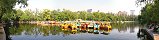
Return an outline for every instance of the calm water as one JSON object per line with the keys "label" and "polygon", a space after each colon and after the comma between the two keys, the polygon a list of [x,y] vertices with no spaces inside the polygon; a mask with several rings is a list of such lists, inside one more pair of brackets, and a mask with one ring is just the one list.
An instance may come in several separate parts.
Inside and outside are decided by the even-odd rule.
{"label": "calm water", "polygon": [[[139,27],[140,27],[142,26],[136,23],[115,23],[111,24],[112,26],[112,30],[107,31],[99,30],[88,29],[86,30],[98,31],[99,33],[100,34],[96,34],[93,32],[87,32],[79,31],[72,33],[71,31],[65,30],[65,31],[60,28],[61,27],[55,26],[40,26],[32,24],[22,24],[14,25],[10,26],[12,25],[6,25],[9,27],[5,27],[6,34],[7,36],[7,40],[139,40],[141,39],[137,37],[137,32],[138,34]],[[103,32],[106,32],[104,35]]]}

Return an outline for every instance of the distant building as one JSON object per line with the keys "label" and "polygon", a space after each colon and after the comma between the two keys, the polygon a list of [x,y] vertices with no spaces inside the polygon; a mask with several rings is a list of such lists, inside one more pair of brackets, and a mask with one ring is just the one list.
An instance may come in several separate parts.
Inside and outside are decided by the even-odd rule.
{"label": "distant building", "polygon": [[132,20],[136,20],[133,18],[136,16],[134,14],[135,10],[130,10],[131,14],[130,16],[134,19]]}
{"label": "distant building", "polygon": [[135,10],[130,10],[132,16],[133,15],[134,15]]}
{"label": "distant building", "polygon": [[92,12],[92,9],[87,9],[87,12]]}
{"label": "distant building", "polygon": [[127,16],[127,12],[125,11],[120,11],[115,15],[122,16]]}

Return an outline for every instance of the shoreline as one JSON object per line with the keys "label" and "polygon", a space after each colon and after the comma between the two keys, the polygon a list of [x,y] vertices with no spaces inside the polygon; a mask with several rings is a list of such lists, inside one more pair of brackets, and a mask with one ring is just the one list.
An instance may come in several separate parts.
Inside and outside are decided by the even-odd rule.
{"label": "shoreline", "polygon": [[[18,23],[26,23],[37,24],[39,22],[54,22],[52,23],[56,22],[58,23],[67,22],[77,22],[75,21],[25,21],[27,22],[23,21],[19,21]],[[138,22],[136,21],[112,21],[114,22],[106,21],[100,21],[101,22],[104,23],[102,22],[114,23],[121,23],[119,22],[123,23],[132,22]],[[84,22],[99,22],[99,21],[81,21]]]}
{"label": "shoreline", "polygon": [[0,39],[2,40],[6,40],[6,35],[2,24],[0,24]]}

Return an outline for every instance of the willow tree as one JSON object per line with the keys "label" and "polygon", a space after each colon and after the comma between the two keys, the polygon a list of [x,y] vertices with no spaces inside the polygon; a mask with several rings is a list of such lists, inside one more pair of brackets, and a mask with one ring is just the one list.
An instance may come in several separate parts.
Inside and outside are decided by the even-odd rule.
{"label": "willow tree", "polygon": [[[20,7],[26,7],[28,5],[27,2],[29,0],[0,0],[0,20],[2,20],[3,15],[7,15],[10,14],[11,12],[15,12],[15,10],[13,9],[16,5],[20,5]],[[9,14],[7,14],[7,13],[8,13]]]}

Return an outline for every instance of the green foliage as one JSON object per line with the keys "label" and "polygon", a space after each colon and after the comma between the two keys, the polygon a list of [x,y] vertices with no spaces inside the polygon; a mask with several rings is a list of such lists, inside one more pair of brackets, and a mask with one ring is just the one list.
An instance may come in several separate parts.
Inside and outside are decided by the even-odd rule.
{"label": "green foliage", "polygon": [[110,13],[98,12],[100,11],[96,12],[91,12],[81,11],[73,12],[69,10],[63,9],[63,11],[58,10],[60,9],[56,10],[51,10],[45,9],[40,12],[38,11],[32,11],[28,9],[29,10],[25,10],[23,11],[19,9],[16,11],[17,13],[13,15],[15,15],[19,17],[20,17],[20,21],[40,21],[51,20],[62,21],[66,21],[66,20],[70,21],[78,19],[87,20],[103,21],[134,21],[132,20],[136,18],[132,18],[131,16],[121,16],[120,14],[120,16]]}
{"label": "green foliage", "polygon": [[42,16],[43,20],[50,20],[51,18],[51,11],[47,9],[44,9],[42,13]]}
{"label": "green foliage", "polygon": [[27,4],[27,0],[0,0],[0,20],[1,20],[3,16],[3,20],[8,20],[12,18],[13,14],[15,11],[14,9],[13,9],[15,5],[19,5],[19,3],[21,7],[25,7],[29,4]]}
{"label": "green foliage", "polygon": [[146,4],[146,6],[142,8],[141,12],[141,16],[140,14],[138,18],[140,19],[138,19],[140,23],[141,22],[142,24],[149,23],[153,23],[151,22],[155,23],[159,23],[159,16],[158,18],[159,14],[159,10],[158,12],[159,8],[159,1],[157,0],[152,1],[155,3],[152,3]]}

